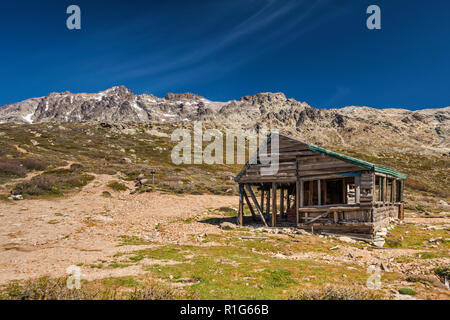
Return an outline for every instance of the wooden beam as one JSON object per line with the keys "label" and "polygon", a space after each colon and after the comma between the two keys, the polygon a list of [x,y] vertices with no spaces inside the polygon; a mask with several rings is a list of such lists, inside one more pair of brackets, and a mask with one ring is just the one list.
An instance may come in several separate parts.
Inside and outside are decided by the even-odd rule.
{"label": "wooden beam", "polygon": [[290,188],[288,188],[287,191],[287,196],[286,205],[287,205],[286,209],[290,209],[290,197],[291,193],[290,192]]}
{"label": "wooden beam", "polygon": [[299,206],[297,207],[304,207],[304,182],[299,180],[296,182],[300,185],[299,186],[297,189],[299,193]]}
{"label": "wooden beam", "polygon": [[301,200],[300,199],[300,194],[304,192],[303,191],[301,187],[302,184],[303,186],[303,182],[300,182],[300,178],[297,178],[296,185],[296,191],[295,196],[296,194],[295,207],[295,212],[296,222],[296,226],[298,226],[299,222],[299,208]]}
{"label": "wooden beam", "polygon": [[400,194],[398,195],[400,195],[400,199],[399,199],[401,203],[403,201],[403,197],[404,183],[402,179],[400,182],[400,186],[399,186],[400,188],[400,192],[399,190]]}
{"label": "wooden beam", "polygon": [[247,194],[243,188],[243,192],[244,198],[245,199],[248,206],[252,215],[253,220],[256,220],[256,216],[252,205],[248,198]]}
{"label": "wooden beam", "polygon": [[277,186],[276,182],[273,182],[272,185],[272,227],[276,227],[277,209]]}
{"label": "wooden beam", "polygon": [[323,213],[317,216],[306,222],[305,223],[305,224],[309,224],[320,219],[325,217],[329,215],[328,214],[330,213],[327,212]]}
{"label": "wooden beam", "polygon": [[396,189],[396,185],[397,181],[394,179],[392,180],[391,191],[391,203],[397,202],[396,201],[395,193]]}
{"label": "wooden beam", "polygon": [[356,176],[355,179],[355,203],[358,204],[360,203],[360,194],[361,178],[360,176]]}
{"label": "wooden beam", "polygon": [[257,210],[260,215],[263,222],[266,227],[268,226],[265,220],[263,212],[257,201],[256,197],[253,192],[253,191],[249,185],[245,185],[245,186],[253,201]]}
{"label": "wooden beam", "polygon": [[314,185],[313,187],[314,181],[312,180],[310,181],[309,182],[309,186],[308,191],[309,189],[308,196],[308,204],[309,206],[313,205],[313,193]]}
{"label": "wooden beam", "polygon": [[379,187],[379,191],[377,197],[378,195],[378,201],[382,201],[382,179],[384,179],[380,176],[379,175],[378,181],[379,185],[378,183]]}
{"label": "wooden beam", "polygon": [[242,184],[239,184],[239,206],[238,217],[238,221],[240,226],[243,226],[243,193],[243,189]]}
{"label": "wooden beam", "polygon": [[323,204],[322,203],[321,200],[322,202],[321,195],[322,197],[321,190],[321,180],[319,180],[321,179],[317,180],[317,184],[318,198],[318,204],[319,206]]}
{"label": "wooden beam", "polygon": [[402,202],[399,206],[399,212],[398,217],[400,220],[404,220],[404,205]]}
{"label": "wooden beam", "polygon": [[284,199],[284,188],[281,188],[280,193],[280,215],[285,216]]}
{"label": "wooden beam", "polygon": [[261,191],[261,208],[264,209],[264,198],[265,192],[262,186]]}
{"label": "wooden beam", "polygon": [[345,204],[346,204],[346,186],[345,179],[342,179],[342,203]]}
{"label": "wooden beam", "polygon": [[323,187],[322,185],[323,191],[323,204],[326,205],[327,203],[327,181],[325,180],[323,180]]}
{"label": "wooden beam", "polygon": [[270,189],[268,189],[266,193],[266,214],[269,215],[270,213]]}

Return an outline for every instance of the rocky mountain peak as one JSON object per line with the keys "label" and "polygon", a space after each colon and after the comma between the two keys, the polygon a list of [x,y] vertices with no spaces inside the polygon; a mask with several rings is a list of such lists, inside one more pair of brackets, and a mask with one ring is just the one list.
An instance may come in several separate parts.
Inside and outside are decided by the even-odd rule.
{"label": "rocky mountain peak", "polygon": [[312,143],[321,141],[329,145],[338,144],[344,145],[350,141],[359,140],[363,143],[369,138],[374,143],[394,142],[414,148],[420,147],[426,152],[446,154],[450,153],[450,108],[432,109],[413,111],[402,109],[378,109],[354,106],[337,109],[318,109],[310,106],[306,103],[287,98],[283,93],[274,93],[266,92],[226,102],[214,102],[192,93],[168,93],[163,99],[151,94],[137,95],[124,86],[117,86],[98,93],[52,93],[44,97],[30,99],[1,107],[0,112],[0,123],[19,123],[72,122],[94,121],[109,122],[150,122],[169,123],[201,120],[220,128],[275,128]]}
{"label": "rocky mountain peak", "polygon": [[166,100],[172,101],[175,100],[205,100],[204,98],[196,94],[191,93],[187,92],[188,93],[167,93],[165,97],[163,98]]}
{"label": "rocky mountain peak", "polygon": [[280,103],[288,101],[286,97],[283,92],[282,94],[281,92],[277,93],[265,92],[263,93],[257,93],[256,95],[250,96],[245,96],[240,99],[241,102],[245,102],[254,104],[275,103]]}

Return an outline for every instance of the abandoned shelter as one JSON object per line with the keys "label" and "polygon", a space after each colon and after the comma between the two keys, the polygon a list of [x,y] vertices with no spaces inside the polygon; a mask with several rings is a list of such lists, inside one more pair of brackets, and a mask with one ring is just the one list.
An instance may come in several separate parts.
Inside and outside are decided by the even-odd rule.
{"label": "abandoned shelter", "polygon": [[403,219],[403,208],[402,197],[405,175],[391,169],[330,151],[277,133],[279,166],[277,172],[271,175],[262,175],[260,169],[271,165],[261,163],[260,157],[272,156],[271,135],[262,144],[254,156],[254,161],[248,162],[235,179],[239,186],[240,199],[239,204],[238,219],[239,225],[244,225],[245,203],[253,220],[262,222],[265,226],[278,227],[295,226],[299,228],[321,232],[357,234],[368,236],[387,226],[392,218]]}

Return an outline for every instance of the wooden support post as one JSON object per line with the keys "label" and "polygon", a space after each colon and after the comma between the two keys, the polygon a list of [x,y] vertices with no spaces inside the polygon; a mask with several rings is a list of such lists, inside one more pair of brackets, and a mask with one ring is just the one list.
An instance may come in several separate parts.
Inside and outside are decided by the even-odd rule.
{"label": "wooden support post", "polygon": [[384,181],[383,184],[383,203],[386,204],[387,200],[387,177],[384,177],[383,180]]}
{"label": "wooden support post", "polygon": [[263,190],[264,186],[263,184],[261,187],[261,202],[260,204],[262,209],[264,210],[264,188]]}
{"label": "wooden support post", "polygon": [[395,203],[396,197],[395,198],[396,185],[397,181],[394,179],[392,180],[391,191],[391,203]]}
{"label": "wooden support post", "polygon": [[290,192],[290,188],[288,188],[287,191],[287,196],[286,205],[287,203],[286,209],[290,209],[291,206],[290,201],[290,197],[291,193]]}
{"label": "wooden support post", "polygon": [[310,182],[309,180],[309,186],[308,201],[308,205],[311,206],[313,205],[313,200],[314,182],[312,179]]}
{"label": "wooden support post", "polygon": [[252,205],[248,198],[247,194],[243,188],[242,192],[243,191],[244,198],[247,204],[252,215],[252,219],[255,221],[256,220],[256,216]]}
{"label": "wooden support post", "polygon": [[295,208],[296,226],[298,226],[299,222],[299,208],[301,200],[300,201],[300,196],[303,192],[301,185],[303,185],[303,182],[300,181],[300,178],[297,178],[296,183],[296,189],[295,196],[296,194]]}
{"label": "wooden support post", "polygon": [[360,176],[356,176],[355,179],[355,204],[359,204],[360,202],[360,194],[361,178]]}
{"label": "wooden support post", "polygon": [[399,212],[398,217],[400,220],[404,220],[404,205],[402,202],[399,207]]}
{"label": "wooden support post", "polygon": [[299,194],[299,203],[298,207],[304,207],[304,181],[298,180],[299,185],[300,186],[296,189]]}
{"label": "wooden support post", "polygon": [[[382,177],[378,177],[378,186],[379,186],[377,198],[378,198],[378,201],[382,201]],[[376,175],[375,178],[376,180]]]}
{"label": "wooden support post", "polygon": [[280,193],[280,216],[285,216],[284,199],[284,188],[281,188]]}
{"label": "wooden support post", "polygon": [[266,192],[266,214],[269,215],[270,213],[270,190],[269,188]]}
{"label": "wooden support post", "polygon": [[244,206],[243,199],[243,188],[242,184],[239,184],[239,206],[238,217],[238,221],[240,226],[243,226],[243,212],[244,208],[242,207]]}
{"label": "wooden support post", "polygon": [[336,211],[334,211],[333,214],[334,223],[338,223],[339,219],[338,216],[338,212]]}
{"label": "wooden support post", "polygon": [[272,185],[272,227],[276,227],[277,209],[277,186],[276,182],[273,182]]}
{"label": "wooden support post", "polygon": [[342,203],[345,204],[346,204],[346,186],[345,179],[342,179]]}
{"label": "wooden support post", "polygon": [[400,189],[399,194],[400,202],[404,201],[403,200],[403,196],[404,184],[403,180],[400,181],[400,187],[399,185]]}
{"label": "wooden support post", "polygon": [[253,192],[250,186],[249,185],[245,185],[245,186],[253,201],[257,210],[260,215],[263,222],[266,227],[268,226],[265,220],[263,210],[259,205],[257,201],[256,197]]}
{"label": "wooden support post", "polygon": [[323,180],[322,188],[323,190],[323,204],[326,205],[327,205],[327,181],[325,180]]}
{"label": "wooden support post", "polygon": [[321,179],[317,180],[317,184],[318,198],[318,204],[319,206],[322,205],[322,201],[321,196],[322,196],[321,191],[321,180],[319,180]]}

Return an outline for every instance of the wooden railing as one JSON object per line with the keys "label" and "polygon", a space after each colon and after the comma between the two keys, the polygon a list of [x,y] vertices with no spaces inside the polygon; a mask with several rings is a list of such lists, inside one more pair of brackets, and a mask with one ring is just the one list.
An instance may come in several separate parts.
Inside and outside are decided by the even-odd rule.
{"label": "wooden railing", "polygon": [[[345,213],[348,212],[360,211],[365,209],[358,206],[331,206],[333,207],[319,208],[299,208],[297,214],[299,215],[303,212],[303,217],[298,216],[298,221],[305,224],[309,224],[318,221],[325,220],[330,221],[331,219],[334,223],[338,223],[341,220],[345,220]],[[310,213],[313,216],[309,216]]]}

